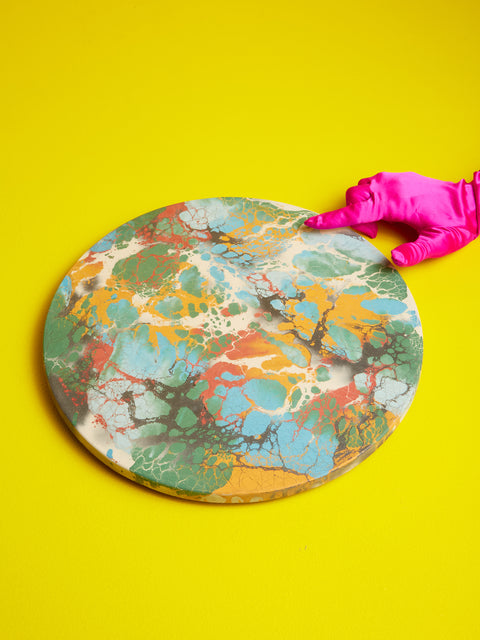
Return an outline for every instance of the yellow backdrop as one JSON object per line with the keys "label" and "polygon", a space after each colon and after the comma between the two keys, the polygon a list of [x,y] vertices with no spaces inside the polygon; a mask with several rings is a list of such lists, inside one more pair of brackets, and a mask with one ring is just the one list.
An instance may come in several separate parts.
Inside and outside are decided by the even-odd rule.
{"label": "yellow backdrop", "polygon": [[[375,454],[350,473],[324,487],[286,500],[243,507],[216,507],[167,498],[122,479],[94,459],[69,433],[51,403],[42,369],[41,337],[46,310],[59,281],[81,253],[113,228],[139,214],[175,202],[211,196],[250,196],[291,203],[318,212],[342,205],[345,188],[378,171],[411,171],[446,180],[469,178],[480,166],[480,4],[474,0],[331,1],[319,0],[168,1],[140,0],[14,0],[3,3],[0,18],[2,299],[2,426],[1,623],[4,638],[339,638],[378,639],[479,638],[478,610],[479,534],[478,396],[479,240],[457,254],[401,271],[419,306],[425,337],[424,368],[415,402],[395,434]],[[375,245],[386,253],[403,238],[385,227]]]}

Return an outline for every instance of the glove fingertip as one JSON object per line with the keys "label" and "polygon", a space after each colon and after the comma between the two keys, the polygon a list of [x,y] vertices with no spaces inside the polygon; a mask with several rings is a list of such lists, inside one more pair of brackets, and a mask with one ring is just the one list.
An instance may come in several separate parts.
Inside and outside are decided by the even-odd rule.
{"label": "glove fingertip", "polygon": [[391,251],[392,260],[397,266],[401,267],[412,266],[421,262],[424,257],[418,249],[417,251],[415,243],[408,243],[404,245],[396,248]]}
{"label": "glove fingertip", "polygon": [[392,260],[396,265],[401,267],[406,266],[408,266],[407,261],[405,257],[402,252],[397,249],[393,249],[391,253]]}
{"label": "glove fingertip", "polygon": [[321,216],[314,216],[305,220],[303,224],[311,228],[320,228],[322,227]]}

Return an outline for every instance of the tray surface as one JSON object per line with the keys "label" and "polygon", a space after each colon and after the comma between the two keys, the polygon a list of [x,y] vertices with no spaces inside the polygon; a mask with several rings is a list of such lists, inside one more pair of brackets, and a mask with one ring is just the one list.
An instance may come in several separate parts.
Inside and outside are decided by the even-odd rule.
{"label": "tray surface", "polygon": [[52,394],[69,427],[88,449],[112,468],[139,483],[178,497],[217,502],[245,502],[273,499],[315,487],[345,471],[374,451],[395,428],[410,406],[418,383],[422,357],[421,327],[415,303],[401,276],[367,240],[350,230],[320,232],[301,225],[313,213],[281,203],[240,198],[221,198],[180,203],[142,215],[111,232],[85,253],[64,278],[52,301],[45,326],[44,361]]}

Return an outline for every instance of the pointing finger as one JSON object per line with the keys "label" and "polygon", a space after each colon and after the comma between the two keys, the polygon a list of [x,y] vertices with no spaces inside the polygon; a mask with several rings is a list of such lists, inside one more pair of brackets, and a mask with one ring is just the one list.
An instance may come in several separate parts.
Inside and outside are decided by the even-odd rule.
{"label": "pointing finger", "polygon": [[306,220],[305,223],[309,227],[321,229],[329,229],[361,224],[366,223],[375,222],[378,218],[373,211],[372,202],[370,199],[354,203],[334,211],[328,212],[321,215],[314,216]]}

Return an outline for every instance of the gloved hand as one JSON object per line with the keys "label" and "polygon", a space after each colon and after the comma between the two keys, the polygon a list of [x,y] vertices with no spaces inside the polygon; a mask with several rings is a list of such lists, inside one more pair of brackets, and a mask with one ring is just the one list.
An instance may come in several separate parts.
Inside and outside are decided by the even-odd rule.
{"label": "gloved hand", "polygon": [[415,241],[403,244],[392,251],[392,261],[400,266],[410,266],[418,263],[427,258],[439,257],[458,250],[476,238],[479,234],[480,202],[480,171],[475,173],[473,181],[468,184],[464,179],[457,183],[445,182],[429,178],[413,173],[379,173],[372,177],[360,180],[357,186],[352,187],[346,191],[347,207],[309,218],[305,223],[309,228],[328,229],[352,225],[355,229],[373,238],[378,234],[376,221],[403,222],[418,231],[418,237]]}

